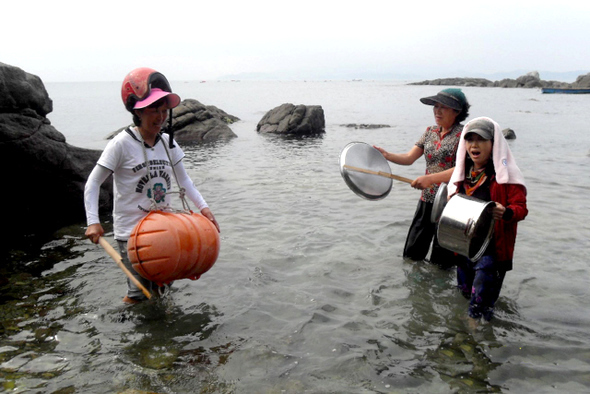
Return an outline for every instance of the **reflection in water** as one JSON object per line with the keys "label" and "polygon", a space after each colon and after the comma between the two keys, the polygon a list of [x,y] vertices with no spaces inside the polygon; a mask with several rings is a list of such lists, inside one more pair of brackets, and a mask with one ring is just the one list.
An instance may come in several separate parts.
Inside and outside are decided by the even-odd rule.
{"label": "reflection in water", "polygon": [[201,305],[195,308],[195,312],[182,311],[179,307],[173,305],[173,300],[165,299],[151,304],[140,304],[128,318],[136,323],[130,338],[141,337],[138,341],[133,342],[125,347],[126,353],[132,361],[143,367],[155,369],[171,368],[185,347],[192,350],[194,344],[209,338],[209,337],[218,325],[212,323],[212,318],[217,315],[216,309],[205,305]]}
{"label": "reflection in water", "polygon": [[[43,261],[46,267],[53,268],[53,273],[35,279],[28,274],[11,273],[7,276],[8,284],[0,289],[3,301],[0,305],[0,381],[4,389],[44,388],[42,392],[53,392],[60,389],[67,391],[74,387],[71,382],[87,381],[85,392],[110,392],[138,388],[160,392],[174,392],[223,391],[229,386],[217,378],[213,371],[225,363],[237,346],[231,342],[209,341],[218,327],[222,315],[215,307],[205,303],[189,306],[179,304],[174,291],[165,298],[131,306],[118,304],[113,310],[112,303],[120,300],[120,293],[116,293],[115,300],[97,286],[98,276],[103,275],[102,283],[120,279],[120,272],[114,264],[100,265],[107,260],[95,247],[79,240],[68,239],[72,242],[53,242],[42,248]],[[84,250],[87,254],[84,263],[78,261]],[[89,253],[95,254],[99,258],[88,261]],[[64,259],[65,254],[71,256],[72,260]],[[110,377],[106,386],[103,377]],[[91,275],[93,282],[87,281]]]}
{"label": "reflection in water", "polygon": [[288,134],[284,135],[276,134],[260,134],[261,138],[263,138],[265,143],[269,143],[278,148],[286,149],[290,150],[294,148],[297,149],[304,147],[311,147],[319,145],[323,142],[325,136],[324,132],[320,134],[300,135]]}
{"label": "reflection in water", "polygon": [[412,262],[404,271],[406,276],[405,285],[409,290],[408,301],[410,305],[409,318],[404,324],[408,334],[407,343],[399,342],[403,346],[409,346],[410,350],[417,351],[418,362],[411,367],[412,373],[429,381],[436,377],[446,382],[451,390],[482,390],[486,392],[500,392],[500,387],[489,383],[489,376],[501,363],[493,363],[488,354],[490,344],[497,342],[491,325],[484,325],[474,330],[469,327],[467,320],[467,303],[455,287],[455,269],[442,270],[435,266],[420,262]]}
{"label": "reflection in water", "polygon": [[184,310],[176,305],[172,296],[159,301],[137,305],[132,310],[123,310],[115,320],[128,320],[134,323],[134,327],[129,333],[123,334],[122,343],[126,344],[117,360],[128,366],[127,375],[123,389],[134,386],[157,391],[167,388],[172,389],[176,392],[182,391],[191,392],[215,390],[231,387],[216,378],[212,371],[224,364],[235,348],[234,344],[228,343],[207,347],[207,341],[219,325],[213,322],[221,316],[216,308],[203,304]]}

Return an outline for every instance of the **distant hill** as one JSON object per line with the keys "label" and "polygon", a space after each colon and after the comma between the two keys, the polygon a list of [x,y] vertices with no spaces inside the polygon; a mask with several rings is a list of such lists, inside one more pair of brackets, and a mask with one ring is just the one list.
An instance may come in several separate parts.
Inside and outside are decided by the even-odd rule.
{"label": "distant hill", "polygon": [[[262,72],[252,72],[223,75],[214,79],[223,80],[357,80],[361,79],[366,80],[384,80],[417,81],[426,79],[443,78],[484,78],[492,80],[500,80],[508,78],[515,79],[531,71],[532,70],[517,70],[505,72],[490,73],[488,74],[458,70],[455,72],[411,73],[413,72],[373,72],[364,70],[354,71],[317,71],[282,71],[266,73]],[[548,81],[574,82],[578,76],[588,74],[590,70],[581,70],[564,72],[538,71],[541,78]]]}
{"label": "distant hill", "polygon": [[[562,72],[542,71],[538,71],[541,79],[546,80],[550,80],[566,82],[574,82],[578,76],[588,74],[590,70],[579,70],[575,71]],[[480,74],[474,73],[473,75],[469,75],[469,77],[477,77],[484,78],[492,80],[501,80],[506,78],[515,79],[530,72],[532,70],[517,70],[509,72],[501,72],[490,74]]]}

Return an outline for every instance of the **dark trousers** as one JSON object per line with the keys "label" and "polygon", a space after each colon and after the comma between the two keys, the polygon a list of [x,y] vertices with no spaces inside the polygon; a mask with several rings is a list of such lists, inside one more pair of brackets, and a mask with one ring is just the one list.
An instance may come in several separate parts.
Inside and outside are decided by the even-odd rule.
{"label": "dark trousers", "polygon": [[437,224],[431,222],[431,215],[433,204],[420,200],[407,236],[403,254],[404,257],[414,260],[424,260],[429,250],[432,241],[432,252],[430,258],[430,262],[439,266],[445,269],[455,266],[457,264],[458,258],[455,253],[443,248],[439,245],[436,233],[437,229]]}
{"label": "dark trousers", "polygon": [[492,319],[494,306],[499,296],[500,292],[506,272],[505,270],[498,270],[494,257],[486,255],[481,258],[477,262],[473,262],[466,258],[457,265],[457,278],[458,286],[464,297],[470,300],[469,312],[469,316],[477,319],[482,317],[489,322]]}

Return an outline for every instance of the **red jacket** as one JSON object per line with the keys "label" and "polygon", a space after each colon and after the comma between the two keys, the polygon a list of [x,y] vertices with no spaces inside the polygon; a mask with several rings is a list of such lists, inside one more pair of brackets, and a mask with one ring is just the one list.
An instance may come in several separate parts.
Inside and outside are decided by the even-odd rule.
{"label": "red jacket", "polygon": [[512,262],[517,232],[517,222],[522,220],[527,216],[528,212],[526,201],[526,189],[523,185],[515,184],[498,184],[493,176],[490,186],[490,190],[491,200],[499,203],[512,210],[513,214],[509,220],[499,220],[495,222],[493,238],[495,243],[496,255],[497,260],[501,265],[503,269],[512,270]]}

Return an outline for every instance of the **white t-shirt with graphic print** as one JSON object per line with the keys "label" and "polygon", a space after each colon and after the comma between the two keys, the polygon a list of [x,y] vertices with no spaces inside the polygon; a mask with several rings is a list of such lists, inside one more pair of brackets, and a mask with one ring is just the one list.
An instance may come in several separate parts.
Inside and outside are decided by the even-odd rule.
{"label": "white t-shirt with graphic print", "polygon": [[[184,153],[177,143],[173,148],[169,148],[169,138],[168,134],[162,134],[153,147],[144,146],[147,157],[147,167],[141,138],[138,131],[134,126],[122,131],[108,143],[97,163],[113,172],[114,211],[113,211],[115,239],[124,241],[128,239],[134,227],[150,210],[152,196],[160,209],[166,207],[181,208],[178,194],[169,194],[171,190],[178,191],[178,186],[175,181],[172,166],[177,164],[184,158]],[[208,206],[197,191],[198,196],[201,201],[196,202],[200,210]],[[185,173],[177,175],[182,178],[188,178]],[[186,188],[194,186],[191,181],[189,185],[182,185]],[[170,157],[166,153],[167,147]]]}

